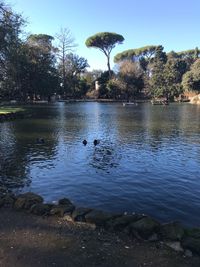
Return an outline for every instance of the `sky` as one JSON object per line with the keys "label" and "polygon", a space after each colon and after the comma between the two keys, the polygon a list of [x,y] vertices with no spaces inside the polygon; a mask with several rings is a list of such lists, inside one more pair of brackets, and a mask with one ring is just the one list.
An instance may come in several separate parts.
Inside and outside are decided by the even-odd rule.
{"label": "sky", "polygon": [[113,57],[118,53],[128,49],[138,48],[148,45],[163,45],[167,53],[172,50],[179,51],[200,47],[200,36],[199,32],[200,22],[200,0],[110,0],[80,0],[78,1],[72,0],[5,0],[5,2],[10,4],[14,11],[21,13],[27,18],[28,24],[25,31],[35,34],[43,33],[54,36],[59,31],[61,27],[69,29],[74,37],[78,46],[75,51],[75,53],[87,59],[91,69],[101,69],[105,70],[107,68],[105,55],[97,49],[85,47],[85,40],[92,35],[103,31],[115,32],[122,35],[125,39],[122,45],[119,45],[114,48],[111,55],[111,67],[114,67]]}

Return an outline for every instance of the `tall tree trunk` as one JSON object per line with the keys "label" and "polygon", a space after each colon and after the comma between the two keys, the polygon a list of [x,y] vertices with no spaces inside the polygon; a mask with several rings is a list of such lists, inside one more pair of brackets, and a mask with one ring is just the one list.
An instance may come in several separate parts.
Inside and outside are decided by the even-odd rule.
{"label": "tall tree trunk", "polygon": [[66,79],[65,64],[65,56],[64,45],[62,48],[62,74],[63,78],[62,76],[63,82],[63,92],[64,90],[63,94],[65,92],[66,88]]}
{"label": "tall tree trunk", "polygon": [[110,61],[110,55],[107,55],[107,63],[109,75],[109,78],[111,78],[111,74]]}

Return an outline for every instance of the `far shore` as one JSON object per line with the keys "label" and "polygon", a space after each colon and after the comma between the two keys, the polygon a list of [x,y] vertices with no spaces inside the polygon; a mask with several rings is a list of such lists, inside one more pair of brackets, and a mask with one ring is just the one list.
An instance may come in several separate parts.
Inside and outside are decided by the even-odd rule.
{"label": "far shore", "polygon": [[42,100],[25,101],[11,100],[7,100],[0,102],[0,107],[3,106],[7,106],[5,105],[11,106],[15,106],[19,104],[43,104],[61,102],[67,102],[65,103],[72,102],[110,102],[117,102],[121,103],[126,102],[135,102],[140,103],[149,102],[152,100],[148,99],[129,99],[131,100],[123,99],[107,99],[101,98],[95,99],[82,98],[78,99],[74,99],[70,98],[72,99],[59,99],[54,101]]}

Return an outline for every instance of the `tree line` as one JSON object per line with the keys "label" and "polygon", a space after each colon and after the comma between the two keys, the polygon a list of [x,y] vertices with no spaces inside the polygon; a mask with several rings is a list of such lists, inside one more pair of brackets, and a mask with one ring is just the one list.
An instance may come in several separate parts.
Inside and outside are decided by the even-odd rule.
{"label": "tree line", "polygon": [[0,1],[0,99],[18,99],[20,100],[47,99],[54,94],[59,94],[65,97],[81,97],[86,94],[89,87],[87,81],[82,75],[86,70],[89,65],[86,59],[74,53],[73,51],[76,45],[69,29],[61,29],[54,37],[46,34],[35,34],[27,35],[24,31],[24,29],[26,22],[20,14],[17,14],[7,5],[4,2]]}
{"label": "tree line", "polygon": [[103,73],[98,80],[100,84],[100,94],[106,97],[127,99],[141,97],[164,97],[170,100],[174,100],[174,98],[191,91],[198,93],[200,92],[200,51],[197,47],[194,49],[178,52],[173,51],[166,53],[162,45],[152,45],[134,49],[130,49],[117,54],[114,58],[114,61],[117,65],[117,72],[111,74],[109,62],[110,53],[116,44],[121,44],[124,40],[123,36],[113,33],[104,32],[93,35],[86,40],[86,46],[97,48],[100,50],[106,55],[108,64],[108,73]]}
{"label": "tree line", "polygon": [[[61,29],[54,37],[46,34],[33,34],[27,35],[24,31],[26,22],[22,16],[14,12],[10,7],[0,0],[0,99],[17,99],[21,100],[48,99],[53,95],[59,95],[63,98],[75,98],[92,97],[122,99],[127,99],[145,97],[165,97],[173,99],[186,91],[200,91],[200,52],[198,48],[180,52],[174,52],[166,53],[161,45],[153,45],[124,51],[118,54],[114,57],[115,67],[115,71],[112,71],[110,65],[110,56],[112,51],[117,44],[121,44],[124,40],[123,36],[116,33],[106,32],[98,33],[90,37],[86,41],[86,46],[96,48],[103,52],[107,60],[108,71],[95,70],[91,71],[86,70],[89,66],[87,59],[78,55],[74,52],[77,45],[69,29],[65,28]],[[94,90],[96,81],[98,84],[98,90]]]}

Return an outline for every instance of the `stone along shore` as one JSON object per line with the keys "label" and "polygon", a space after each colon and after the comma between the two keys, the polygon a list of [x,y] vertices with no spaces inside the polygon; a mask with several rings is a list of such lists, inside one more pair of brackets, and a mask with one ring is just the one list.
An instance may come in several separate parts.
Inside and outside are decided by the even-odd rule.
{"label": "stone along shore", "polygon": [[195,255],[200,255],[200,228],[193,228],[191,229],[183,227],[179,222],[173,222],[162,224],[156,220],[144,214],[115,214],[106,212],[83,207],[77,207],[67,198],[60,199],[57,204],[44,203],[42,197],[34,193],[29,192],[24,194],[16,195],[9,193],[0,193],[0,207],[9,208],[19,211],[25,211],[32,214],[42,216],[53,216],[60,217],[69,222],[89,224],[98,229],[99,228],[104,229],[109,232],[120,233],[137,240],[143,240],[151,242],[161,242],[175,250],[190,256]]}

